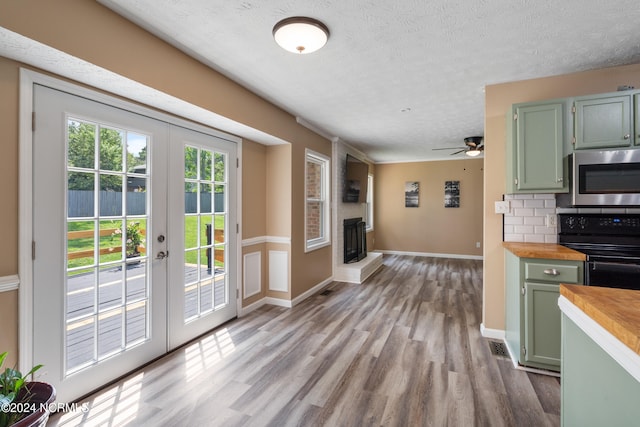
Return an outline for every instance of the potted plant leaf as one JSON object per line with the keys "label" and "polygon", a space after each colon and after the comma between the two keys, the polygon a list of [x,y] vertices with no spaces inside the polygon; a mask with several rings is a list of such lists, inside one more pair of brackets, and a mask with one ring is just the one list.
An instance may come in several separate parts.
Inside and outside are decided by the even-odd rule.
{"label": "potted plant leaf", "polygon": [[[24,427],[45,426],[49,416],[49,405],[55,401],[55,390],[52,385],[40,382],[27,381],[28,377],[42,367],[42,365],[36,365],[25,375],[13,368],[7,368],[0,372],[0,427]],[[0,369],[2,366],[8,353],[0,353]]]}

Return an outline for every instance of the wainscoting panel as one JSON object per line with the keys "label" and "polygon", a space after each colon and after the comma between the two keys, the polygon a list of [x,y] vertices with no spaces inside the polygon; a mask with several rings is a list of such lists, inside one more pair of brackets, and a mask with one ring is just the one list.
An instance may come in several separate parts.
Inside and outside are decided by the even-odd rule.
{"label": "wainscoting panel", "polygon": [[253,295],[260,293],[262,285],[261,282],[261,252],[245,253],[243,262],[244,268],[243,297],[247,298]]}
{"label": "wainscoting panel", "polygon": [[269,251],[269,290],[287,292],[288,290],[288,251]]}

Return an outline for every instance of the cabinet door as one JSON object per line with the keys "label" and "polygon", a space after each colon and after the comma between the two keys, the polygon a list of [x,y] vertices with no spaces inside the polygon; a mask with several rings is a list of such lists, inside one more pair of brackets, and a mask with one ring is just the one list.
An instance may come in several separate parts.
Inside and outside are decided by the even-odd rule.
{"label": "cabinet door", "polygon": [[516,190],[525,192],[534,190],[556,192],[566,189],[564,184],[563,149],[564,103],[557,103],[524,105],[516,108],[515,125],[515,161],[516,171],[514,184]]}
{"label": "cabinet door", "polygon": [[525,312],[524,316],[525,328],[525,343],[526,351],[524,359],[526,363],[537,363],[559,367],[561,359],[561,313],[558,306],[559,290],[559,284],[547,284],[531,282],[525,282]]}
{"label": "cabinet door", "polygon": [[631,95],[607,95],[609,96],[586,97],[576,98],[574,105],[575,120],[574,125],[575,149],[583,149],[617,147],[630,147],[632,140]]}

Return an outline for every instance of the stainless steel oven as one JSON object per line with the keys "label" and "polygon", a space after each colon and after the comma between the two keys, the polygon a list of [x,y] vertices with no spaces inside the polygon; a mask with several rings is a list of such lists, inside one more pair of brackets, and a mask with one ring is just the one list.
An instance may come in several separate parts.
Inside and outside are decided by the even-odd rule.
{"label": "stainless steel oven", "polygon": [[585,265],[585,285],[632,289],[640,291],[640,215],[628,214],[559,214],[559,243],[586,254],[587,258]]}
{"label": "stainless steel oven", "polygon": [[617,150],[603,151],[593,150],[577,151],[570,155],[571,179],[571,205],[576,206],[635,206],[640,205],[640,149],[632,150]]}

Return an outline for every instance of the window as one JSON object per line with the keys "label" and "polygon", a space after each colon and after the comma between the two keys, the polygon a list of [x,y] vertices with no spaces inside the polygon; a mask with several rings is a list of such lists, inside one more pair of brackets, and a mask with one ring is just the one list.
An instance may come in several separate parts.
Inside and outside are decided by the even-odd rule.
{"label": "window", "polygon": [[330,162],[329,158],[321,154],[308,150],[306,152],[305,177],[305,195],[306,199],[305,208],[305,237],[306,243],[305,248],[307,252],[330,244],[330,227],[329,223],[330,219],[330,203],[328,199]]}
{"label": "window", "polygon": [[367,193],[366,200],[366,211],[365,213],[366,231],[373,231],[374,225],[373,207],[374,201],[374,195],[373,197],[374,189],[374,179],[373,175],[369,174],[368,177]]}

